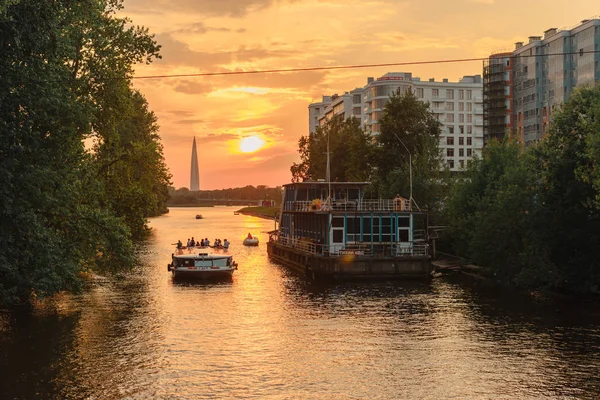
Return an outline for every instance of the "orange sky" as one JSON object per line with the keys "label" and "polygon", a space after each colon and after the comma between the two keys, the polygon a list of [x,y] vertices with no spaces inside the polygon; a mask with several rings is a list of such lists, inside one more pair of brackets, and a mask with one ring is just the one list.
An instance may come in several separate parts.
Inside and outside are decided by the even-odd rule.
{"label": "orange sky", "polygon": [[[568,7],[564,1],[503,0],[148,0],[125,0],[124,14],[133,19],[134,24],[147,26],[162,46],[162,59],[149,66],[138,66],[137,76],[245,70],[385,63],[481,57],[502,49],[512,50],[514,41],[527,41],[528,36],[542,35],[544,30],[575,25],[581,20],[599,13],[598,1],[578,0]],[[389,71],[413,72],[414,77],[456,80],[463,75],[481,74],[482,65],[479,61],[470,63],[272,74],[136,80],[134,85],[143,92],[159,120],[166,161],[172,173],[174,187],[189,187],[192,136],[197,136],[201,189],[214,189],[262,184],[272,186],[288,183],[291,177],[289,166],[298,159],[297,140],[308,132],[308,104],[326,95],[343,92],[364,85],[368,76],[380,76]],[[261,149],[253,153],[241,152],[239,145],[242,137],[258,135],[265,143]]]}

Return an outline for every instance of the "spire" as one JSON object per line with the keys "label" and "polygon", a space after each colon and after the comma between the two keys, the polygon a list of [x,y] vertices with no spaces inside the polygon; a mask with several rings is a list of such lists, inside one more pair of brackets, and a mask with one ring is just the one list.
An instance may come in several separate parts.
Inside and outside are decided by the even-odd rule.
{"label": "spire", "polygon": [[190,191],[200,191],[199,173],[198,160],[197,154],[195,136],[193,140],[191,160],[190,186]]}

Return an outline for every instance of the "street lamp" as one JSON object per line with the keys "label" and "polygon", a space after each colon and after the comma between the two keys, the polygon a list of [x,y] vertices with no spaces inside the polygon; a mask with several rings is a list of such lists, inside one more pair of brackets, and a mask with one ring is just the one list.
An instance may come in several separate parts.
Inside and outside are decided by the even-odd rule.
{"label": "street lamp", "polygon": [[412,174],[412,157],[411,153],[400,138],[396,132],[394,132],[394,134],[401,144],[405,149],[409,155],[409,181],[410,189],[409,206],[409,210],[412,210],[413,195]]}

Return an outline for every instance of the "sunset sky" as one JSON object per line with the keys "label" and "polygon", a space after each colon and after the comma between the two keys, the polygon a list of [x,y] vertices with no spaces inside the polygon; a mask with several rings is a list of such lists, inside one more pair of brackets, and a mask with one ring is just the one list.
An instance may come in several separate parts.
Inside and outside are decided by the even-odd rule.
{"label": "sunset sky", "polygon": [[[137,68],[136,76],[161,75],[403,62],[482,57],[499,50],[512,50],[516,41],[527,41],[528,36],[542,35],[545,29],[573,26],[581,20],[600,13],[597,0],[579,0],[569,5],[563,1],[505,0],[142,0],[126,0],[123,14],[133,19],[134,24],[147,27],[161,45],[162,60]],[[289,166],[298,159],[297,144],[299,137],[308,133],[308,103],[320,100],[322,95],[339,94],[365,85],[368,76],[378,77],[390,71],[412,72],[417,77],[456,80],[464,75],[482,74],[482,62],[467,63],[268,74],[135,80],[135,86],[143,92],[158,117],[166,161],[172,173],[174,187],[189,187],[191,149],[193,135],[197,137],[201,189],[214,189],[263,184],[273,186],[289,183],[291,177]]]}

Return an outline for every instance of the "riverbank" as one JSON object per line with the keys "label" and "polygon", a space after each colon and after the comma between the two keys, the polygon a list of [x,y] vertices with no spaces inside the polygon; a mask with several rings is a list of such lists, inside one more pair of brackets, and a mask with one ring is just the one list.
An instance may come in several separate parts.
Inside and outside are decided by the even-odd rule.
{"label": "riverbank", "polygon": [[275,220],[275,215],[279,212],[280,208],[278,207],[244,207],[244,208],[237,210],[237,212],[244,215],[253,216],[261,218]]}

